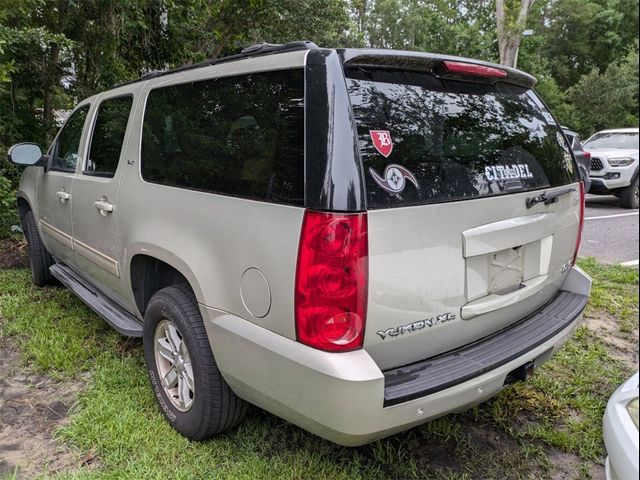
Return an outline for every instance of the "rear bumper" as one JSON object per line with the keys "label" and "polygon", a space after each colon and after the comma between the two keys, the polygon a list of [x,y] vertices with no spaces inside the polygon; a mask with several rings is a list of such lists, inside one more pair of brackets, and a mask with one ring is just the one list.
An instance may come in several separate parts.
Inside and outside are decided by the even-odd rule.
{"label": "rear bumper", "polygon": [[588,300],[588,296],[562,291],[548,304],[520,322],[491,336],[457,350],[432,358],[409,365],[385,371],[385,407],[398,404],[416,398],[422,397],[479,376],[486,372],[493,371],[514,359],[519,359],[573,325],[584,309]]}
{"label": "rear bumper", "polygon": [[595,178],[591,178],[591,183],[588,192],[589,193],[597,195],[610,195],[624,188],[628,187],[631,183],[609,182],[602,179]]}
{"label": "rear bumper", "polygon": [[589,193],[598,195],[607,195],[612,194],[612,187],[608,186],[604,180],[596,178],[591,178],[591,183]]}
{"label": "rear bumper", "polygon": [[[570,318],[562,319],[562,327],[501,362],[471,373],[454,384],[443,384],[440,389],[431,389],[430,393],[385,407],[385,376],[365,350],[335,354],[312,349],[234,316],[208,308],[202,307],[209,337],[218,365],[227,381],[236,394],[252,403],[320,436],[342,445],[357,446],[402,431],[444,414],[463,409],[488,399],[504,387],[511,372],[531,362],[542,363],[563,345],[580,323],[582,309],[573,312]],[[575,267],[568,276],[563,289],[572,294],[588,296],[591,280]]]}
{"label": "rear bumper", "polygon": [[592,171],[590,175],[591,187],[590,185],[589,193],[602,194],[606,194],[618,189],[627,187],[633,182],[637,168],[637,162],[627,167],[611,167],[607,166],[602,170],[595,172]]}

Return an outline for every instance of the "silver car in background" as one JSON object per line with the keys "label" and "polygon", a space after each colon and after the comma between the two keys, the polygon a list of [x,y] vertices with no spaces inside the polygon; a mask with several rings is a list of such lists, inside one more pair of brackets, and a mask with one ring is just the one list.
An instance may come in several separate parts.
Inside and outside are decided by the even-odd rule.
{"label": "silver car in background", "polygon": [[585,150],[581,142],[581,139],[578,133],[563,126],[562,129],[570,144],[583,181],[585,186],[585,191],[589,192],[591,184],[590,176],[591,164],[591,153]]}
{"label": "silver car in background", "polygon": [[639,473],[639,374],[637,373],[616,390],[610,399],[605,412],[603,429],[604,441],[608,454],[605,466],[607,480],[625,480],[638,479]]}

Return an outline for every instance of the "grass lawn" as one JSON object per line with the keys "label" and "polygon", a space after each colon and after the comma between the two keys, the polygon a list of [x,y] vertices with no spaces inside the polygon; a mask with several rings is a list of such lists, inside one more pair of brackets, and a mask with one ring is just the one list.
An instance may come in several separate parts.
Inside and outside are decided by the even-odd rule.
{"label": "grass lawn", "polygon": [[[539,370],[532,381],[507,388],[494,399],[464,413],[442,417],[423,426],[361,448],[346,448],[327,442],[256,408],[238,430],[203,443],[191,443],[175,433],[161,415],[148,384],[140,341],[121,338],[71,294],[60,288],[34,289],[27,269],[0,271],[0,346],[17,345],[22,367],[53,379],[62,387],[75,382],[83,385],[67,418],[54,432],[58,443],[68,448],[74,461],[60,472],[43,463],[36,472],[58,478],[270,478],[356,478],[505,478],[603,478],[604,449],[602,442],[601,421],[607,399],[618,385],[637,368],[638,342],[638,270],[614,266],[602,266],[589,259],[580,263],[594,278],[594,288],[584,325],[560,353]],[[21,478],[21,466],[6,475]]]}

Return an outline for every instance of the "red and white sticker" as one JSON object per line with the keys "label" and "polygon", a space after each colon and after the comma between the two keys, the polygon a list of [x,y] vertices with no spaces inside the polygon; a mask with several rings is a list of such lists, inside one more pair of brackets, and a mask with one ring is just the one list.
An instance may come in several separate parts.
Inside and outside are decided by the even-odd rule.
{"label": "red and white sticker", "polygon": [[370,130],[370,134],[373,144],[377,151],[385,157],[389,157],[393,149],[393,144],[390,132],[386,130]]}

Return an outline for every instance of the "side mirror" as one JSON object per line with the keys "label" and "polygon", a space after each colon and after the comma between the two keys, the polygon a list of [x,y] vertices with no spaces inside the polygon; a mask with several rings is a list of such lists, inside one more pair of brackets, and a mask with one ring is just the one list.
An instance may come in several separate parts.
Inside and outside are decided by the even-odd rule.
{"label": "side mirror", "polygon": [[35,166],[43,157],[42,151],[39,145],[34,143],[19,143],[11,147],[8,152],[8,159],[13,163],[20,166]]}

